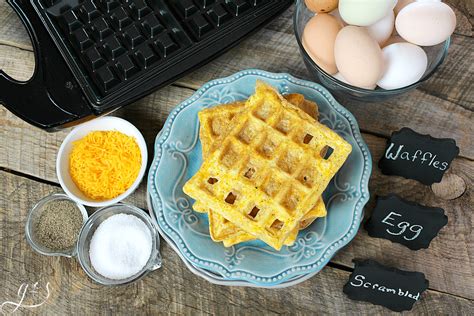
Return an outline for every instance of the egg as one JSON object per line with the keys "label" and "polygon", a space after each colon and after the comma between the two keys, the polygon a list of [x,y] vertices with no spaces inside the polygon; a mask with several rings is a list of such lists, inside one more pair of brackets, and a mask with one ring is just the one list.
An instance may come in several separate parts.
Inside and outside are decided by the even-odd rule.
{"label": "egg", "polygon": [[454,12],[447,4],[436,1],[421,1],[409,4],[400,11],[395,22],[396,29],[399,35],[409,42],[422,46],[432,46],[443,42],[448,39],[450,35],[454,32],[456,25],[456,17]]}
{"label": "egg", "polygon": [[[338,9],[334,9],[336,10],[331,11],[329,14],[333,16],[340,22],[341,26],[342,27],[343,27],[347,25],[341,17],[339,13]],[[315,13],[316,16],[319,13]]]}
{"label": "egg", "polygon": [[376,22],[384,17],[395,7],[397,0],[339,0],[339,10],[340,14],[344,21],[348,24],[360,26],[368,26]]}
{"label": "egg", "polygon": [[[344,83],[351,85],[351,83],[350,83],[344,78],[340,72],[339,72],[332,76],[336,79]],[[370,87],[366,87],[366,89],[368,89],[372,90],[376,88],[376,87],[375,83],[374,85]]]}
{"label": "egg", "polygon": [[310,19],[306,25],[303,33],[302,40],[303,45],[306,51],[316,64],[329,74],[335,74],[337,70],[336,66],[334,48],[336,37],[342,26],[340,22],[333,16],[326,13],[320,13]]}
{"label": "egg", "polygon": [[375,23],[371,25],[366,27],[366,28],[369,33],[381,46],[388,40],[392,33],[394,28],[395,17],[394,13],[391,9],[389,13],[384,17]]}
{"label": "egg", "polygon": [[397,43],[386,46],[383,50],[383,56],[385,64],[385,69],[382,78],[377,83],[378,86],[384,89],[390,90],[405,87],[414,83],[421,79],[427,68],[428,60],[426,53],[421,47],[411,43]]}
{"label": "egg", "polygon": [[305,3],[309,10],[310,10],[316,13],[327,13],[337,8],[338,4],[338,0],[305,0]]}
{"label": "egg", "polygon": [[337,68],[343,77],[351,84],[358,87],[369,89],[374,86],[381,77],[384,66],[382,52],[376,40],[371,37],[365,28],[354,26],[347,26],[340,30],[336,37],[334,50],[335,54],[335,59]]}
{"label": "egg", "polygon": [[394,9],[395,16],[396,15],[398,15],[399,11],[409,4],[413,2],[415,2],[415,0],[398,0],[398,1]]}

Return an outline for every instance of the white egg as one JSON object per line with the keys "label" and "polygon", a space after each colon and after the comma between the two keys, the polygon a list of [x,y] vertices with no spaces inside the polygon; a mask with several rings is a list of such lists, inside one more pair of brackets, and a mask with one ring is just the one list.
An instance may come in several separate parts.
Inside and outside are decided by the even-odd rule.
{"label": "white egg", "polygon": [[445,3],[432,0],[430,1],[419,1],[411,3],[404,7],[398,14],[395,23],[396,29],[399,35],[409,42],[422,46],[431,46],[439,44],[447,40],[454,31],[456,26],[456,17],[454,11]]}
{"label": "white egg", "polygon": [[339,0],[339,11],[341,16],[346,23],[351,25],[362,26],[368,26],[373,24],[387,15],[389,11],[393,10],[398,0]]}
{"label": "white egg", "polygon": [[390,37],[393,31],[394,27],[395,15],[392,9],[386,16],[375,23],[371,25],[366,27],[367,30],[371,36],[373,38],[382,46]]}
{"label": "white egg", "polygon": [[377,83],[378,86],[384,89],[389,90],[405,87],[414,83],[421,79],[427,68],[428,60],[426,53],[421,47],[410,43],[396,43],[387,46],[382,50],[385,63],[385,69],[382,78]]}

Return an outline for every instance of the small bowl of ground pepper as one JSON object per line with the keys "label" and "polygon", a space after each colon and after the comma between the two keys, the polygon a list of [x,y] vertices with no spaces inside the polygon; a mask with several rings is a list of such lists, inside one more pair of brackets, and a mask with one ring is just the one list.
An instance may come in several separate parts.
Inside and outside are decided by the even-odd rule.
{"label": "small bowl of ground pepper", "polygon": [[47,196],[36,203],[30,211],[27,220],[25,229],[27,241],[34,250],[43,255],[71,257],[75,256],[77,252],[76,244],[81,228],[88,218],[87,210],[81,205],[70,199],[67,195],[58,193]]}

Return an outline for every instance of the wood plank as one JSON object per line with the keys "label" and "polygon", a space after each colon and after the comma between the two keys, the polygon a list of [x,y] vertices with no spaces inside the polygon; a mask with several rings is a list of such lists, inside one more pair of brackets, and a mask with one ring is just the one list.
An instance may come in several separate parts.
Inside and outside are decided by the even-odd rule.
{"label": "wood plank", "polygon": [[0,1],[0,44],[5,44],[32,51],[32,46],[31,41],[26,30],[18,16],[9,5],[4,1]]}
{"label": "wood plank", "polygon": [[445,200],[452,200],[458,198],[466,192],[467,187],[464,179],[455,174],[451,173],[447,173],[443,178],[440,183],[434,183],[431,187],[435,195]]}
{"label": "wood plank", "polygon": [[474,110],[474,89],[472,77],[474,74],[474,43],[473,37],[459,36],[454,36],[446,58],[443,64],[429,80],[428,82],[420,86],[418,89],[428,93],[439,98],[453,102],[472,111]]}
{"label": "wood plank", "polygon": [[33,53],[30,51],[11,46],[5,45],[0,45],[0,69],[2,70],[11,77],[19,81],[25,81],[29,80],[32,76],[34,72],[35,68],[35,62]]}
{"label": "wood plank", "polygon": [[[379,306],[349,300],[342,292],[342,288],[349,276],[349,272],[326,266],[317,276],[299,285],[277,291],[272,290],[237,287],[227,287],[213,285],[189,272],[179,258],[167,244],[162,245],[161,250],[164,260],[163,268],[130,285],[115,287],[105,287],[91,282],[74,259],[42,256],[33,252],[26,242],[24,236],[24,225],[28,210],[38,199],[60,189],[1,171],[0,178],[2,190],[0,197],[0,264],[2,271],[0,279],[4,286],[0,294],[0,302],[11,300],[18,300],[17,291],[21,284],[25,282],[31,284],[38,282],[39,289],[36,300],[45,296],[45,286],[48,281],[51,293],[50,298],[41,307],[31,310],[43,314],[95,314],[99,311],[105,314],[165,313],[193,315],[198,314],[275,314],[286,313],[301,314],[331,312],[337,314],[395,314]],[[474,302],[448,294],[428,290],[414,307],[412,314],[468,314],[474,307]],[[137,198],[142,199],[142,195],[133,195],[129,201],[138,204]],[[24,302],[32,302],[30,297]]]}
{"label": "wood plank", "polygon": [[473,179],[474,171],[474,162],[463,159],[456,159],[447,173],[462,180],[454,184],[465,191],[462,195],[452,200],[445,199],[442,195],[434,193],[431,188],[413,180],[409,180],[399,177],[382,175],[377,165],[385,149],[385,142],[376,136],[363,135],[371,151],[374,166],[369,187],[371,194],[371,199],[365,209],[365,218],[369,217],[375,205],[375,197],[395,193],[407,199],[424,205],[443,208],[448,216],[448,223],[430,245],[428,249],[413,251],[399,244],[393,243],[387,240],[369,237],[365,229],[361,228],[355,239],[332,260],[332,261],[349,267],[353,257],[372,258],[390,265],[397,264],[404,269],[424,272],[430,283],[430,287],[474,300],[474,237],[472,233],[472,227],[474,227],[474,215],[472,211],[472,205],[474,205]]}
{"label": "wood plank", "polygon": [[[447,60],[433,77],[420,88],[394,99],[377,103],[364,103],[341,99],[340,101],[356,116],[363,131],[389,136],[391,132],[405,126],[410,127],[422,133],[428,133],[438,137],[453,137],[460,147],[462,156],[474,159],[474,144],[470,139],[474,132],[473,115],[474,103],[474,81],[470,78],[474,77],[474,38],[455,34]],[[310,78],[302,62],[292,30],[292,8],[264,29],[224,55],[212,62],[178,81],[176,84],[196,89],[209,80],[229,75],[246,68],[259,68],[274,72],[287,72],[302,78]],[[11,49],[6,49],[0,46],[0,56],[9,56],[0,60],[0,68],[5,68],[7,72],[28,78],[31,74],[32,56],[27,59],[24,51],[18,54],[11,54]]]}
{"label": "wood plank", "polygon": [[[335,262],[350,267],[352,258],[358,255],[364,257],[368,256],[375,257],[383,262],[385,253],[390,252],[391,262],[397,262],[413,269],[423,271],[429,276],[433,276],[432,285],[434,289],[474,299],[474,270],[470,262],[474,262],[474,254],[471,249],[474,241],[470,232],[474,219],[471,211],[474,168],[474,162],[464,159],[456,159],[450,171],[454,175],[462,178],[467,188],[465,193],[460,198],[448,201],[435,196],[430,188],[409,180],[381,175],[376,163],[381,155],[386,142],[384,138],[363,134],[372,153],[374,161],[373,174],[371,180],[371,193],[376,194],[399,193],[406,198],[426,204],[445,208],[450,219],[448,226],[443,230],[439,238],[435,240],[428,250],[413,252],[399,245],[368,237],[365,231],[361,231],[355,241],[349,247],[349,254],[337,256]],[[3,108],[0,112],[2,123],[0,127],[0,166],[51,181],[56,182],[55,161],[56,152],[67,132],[47,133],[34,128],[16,118]],[[167,114],[176,103],[176,98],[183,99],[192,94],[193,90],[171,86],[132,105],[119,110],[116,114],[129,120],[142,131],[147,142],[150,154],[149,160],[152,160],[152,146],[155,136],[163,124]],[[366,208],[367,212],[373,208],[373,202]],[[408,263],[406,257],[414,258]],[[139,207],[146,207],[143,203]]]}
{"label": "wood plank", "polygon": [[[466,69],[466,73],[472,77],[472,48],[472,38],[454,38],[458,45],[451,48],[450,56],[437,75],[426,85],[402,98],[378,105],[350,103],[346,105],[358,118],[363,129],[387,136],[391,129],[397,129],[401,126],[410,126],[421,132],[436,131],[440,137],[456,137],[464,156],[472,158],[466,151],[466,143],[472,147],[469,137],[472,133],[472,114],[469,110],[473,97],[472,80],[468,77],[450,75],[451,68]],[[472,287],[467,286],[466,281],[472,281],[472,238],[469,232],[472,227],[472,216],[466,211],[472,203],[472,162],[460,159],[454,163],[452,173],[468,183],[466,193],[452,202],[447,202],[433,196],[429,189],[404,180],[380,175],[375,171],[371,186],[373,192],[378,192],[379,186],[398,190],[407,198],[417,199],[422,195],[424,203],[430,203],[452,209],[448,215],[455,218],[455,222],[446,227],[442,233],[449,229],[447,236],[448,242],[433,243],[429,250],[415,253],[415,263],[406,263],[406,258],[414,253],[404,249],[392,250],[398,246],[385,241],[370,239],[362,231],[349,248],[355,255],[365,254],[384,259],[382,248],[397,252],[392,262],[401,262],[411,267],[422,267],[427,264],[427,275],[435,275],[439,283],[434,285],[436,289],[472,298]],[[287,71],[302,77],[307,76],[295,48],[291,22],[291,11],[276,20],[265,29],[216,61],[180,81],[179,84],[195,88],[210,79],[227,75],[244,68],[258,67],[272,71]],[[50,134],[35,129],[16,118],[4,108],[0,108],[1,133],[0,140],[0,166],[19,171],[56,182],[54,162],[56,152],[67,131]],[[118,115],[125,117],[139,127],[145,135],[150,149],[154,138],[171,108],[192,94],[192,90],[169,87],[119,111]],[[0,68],[13,71],[15,76],[26,79],[32,74],[33,58],[30,52],[2,45],[0,49]],[[382,150],[384,142],[382,138],[364,135],[372,151]],[[0,2],[0,42],[5,33],[1,31],[3,26],[11,24],[2,20],[5,2]],[[458,89],[455,93],[449,95],[444,92],[438,97],[430,95],[431,90],[448,91]],[[337,256],[337,262],[349,266],[351,257]],[[144,207],[144,193],[143,187],[137,194],[142,196],[135,202]],[[456,270],[443,262],[453,260]],[[435,81],[435,89],[424,89]],[[436,256],[430,259],[432,251]],[[449,260],[443,260],[445,254]],[[471,269],[459,269],[466,266]],[[451,257],[454,252],[457,258]],[[452,64],[447,63],[452,59]],[[432,269],[442,270],[437,272]]]}
{"label": "wood plank", "polygon": [[457,19],[457,23],[456,32],[458,34],[469,36],[473,36],[474,13],[474,1],[470,0],[449,0],[444,2],[448,3],[455,11]]}

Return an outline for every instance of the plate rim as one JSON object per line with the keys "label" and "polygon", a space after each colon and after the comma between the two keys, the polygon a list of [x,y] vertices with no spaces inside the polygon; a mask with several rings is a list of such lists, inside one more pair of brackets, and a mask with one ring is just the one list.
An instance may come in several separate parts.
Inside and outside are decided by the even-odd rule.
{"label": "plate rim", "polygon": [[[257,288],[272,289],[285,288],[299,284],[309,279],[319,272],[317,271],[305,274],[295,275],[294,278],[290,279],[278,284],[272,285],[253,283],[243,280],[220,280],[199,270],[206,270],[200,267],[196,267],[184,257],[170,237],[157,225],[156,226],[158,231],[164,240],[177,254],[191,273],[202,278],[207,281],[213,284],[227,286],[250,287]],[[147,189],[147,205],[151,218],[156,221],[152,205],[150,194]]]}
{"label": "plate rim", "polygon": [[[372,168],[372,161],[370,152],[365,142],[362,138],[357,121],[351,112],[337,102],[327,90],[319,84],[298,78],[286,73],[273,73],[256,69],[248,69],[236,73],[230,76],[210,81],[201,86],[192,96],[182,102],[171,111],[162,129],[158,134],[154,143],[154,157],[149,170],[147,188],[151,198],[159,202],[158,208],[162,209],[162,199],[159,193],[153,185],[155,173],[161,159],[164,150],[161,145],[167,141],[175,119],[182,110],[196,101],[209,89],[214,86],[231,83],[245,76],[256,76],[276,80],[285,80],[293,84],[312,89],[320,93],[328,102],[333,109],[347,120],[350,126],[350,131],[362,155],[363,160],[362,173],[358,186],[361,193],[356,201],[350,227],[347,232],[337,240],[327,246],[319,260],[297,267],[289,267],[273,276],[259,276],[251,272],[239,270],[231,271],[218,262],[205,260],[198,257],[187,247],[181,236],[172,229],[165,220],[165,224],[178,239],[184,250],[179,247],[178,242],[175,242],[180,253],[191,262],[203,268],[212,267],[219,271],[222,276],[232,280],[239,279],[255,284],[275,285],[284,282],[290,277],[302,274],[316,274],[329,262],[336,252],[348,244],[356,235],[360,226],[364,206],[370,198],[368,184]],[[171,235],[166,236],[175,241]]]}

